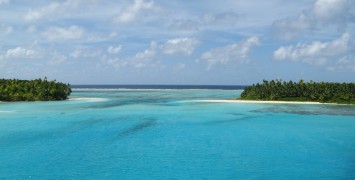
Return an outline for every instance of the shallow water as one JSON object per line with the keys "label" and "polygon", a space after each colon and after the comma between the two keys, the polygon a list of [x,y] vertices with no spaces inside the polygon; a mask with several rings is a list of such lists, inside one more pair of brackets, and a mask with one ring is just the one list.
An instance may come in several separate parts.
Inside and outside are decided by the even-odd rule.
{"label": "shallow water", "polygon": [[34,178],[38,179],[87,178],[98,179],[109,178],[132,179],[315,179],[323,178],[336,179],[355,179],[355,106],[347,105],[316,105],[282,104],[217,103],[194,101],[206,99],[231,99],[240,95],[240,90],[206,90],[112,89],[108,90],[96,89],[75,89],[72,95],[73,100],[57,102],[32,102],[0,103],[0,178],[13,179]]}

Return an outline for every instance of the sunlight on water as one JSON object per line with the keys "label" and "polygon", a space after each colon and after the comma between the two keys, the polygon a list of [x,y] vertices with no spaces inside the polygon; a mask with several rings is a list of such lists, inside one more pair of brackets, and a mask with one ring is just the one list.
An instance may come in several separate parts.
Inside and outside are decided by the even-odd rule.
{"label": "sunlight on water", "polygon": [[0,103],[0,178],[11,179],[33,178],[38,179],[59,179],[66,177],[77,179],[90,178],[101,179],[106,178],[133,179],[273,179],[318,179],[322,178],[339,179],[355,179],[355,106],[345,105],[256,104],[201,102],[192,100],[232,99],[240,95],[240,90],[156,90],[113,89],[109,90],[75,89],[71,97],[73,101],[49,102],[32,102]]}

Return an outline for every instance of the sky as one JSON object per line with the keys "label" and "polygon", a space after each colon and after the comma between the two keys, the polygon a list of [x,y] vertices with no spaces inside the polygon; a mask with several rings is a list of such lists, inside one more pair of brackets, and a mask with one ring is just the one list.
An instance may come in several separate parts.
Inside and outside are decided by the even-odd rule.
{"label": "sky", "polygon": [[0,0],[0,78],[15,78],[24,79],[45,78],[72,84],[175,84],[208,85],[246,85],[260,82],[264,79],[277,79],[297,81],[301,79],[308,81],[355,82],[355,0],[349,0],[222,0],[196,0],[192,1],[174,0],[55,0]]}

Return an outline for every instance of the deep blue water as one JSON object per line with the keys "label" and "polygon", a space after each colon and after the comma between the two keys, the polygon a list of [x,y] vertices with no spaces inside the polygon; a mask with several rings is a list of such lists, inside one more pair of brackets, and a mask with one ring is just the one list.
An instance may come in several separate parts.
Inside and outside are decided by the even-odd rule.
{"label": "deep blue water", "polygon": [[307,105],[223,103],[199,102],[205,99],[232,99],[240,95],[241,90],[220,90],[224,88],[205,89],[188,87],[184,89],[174,88],[154,88],[100,87],[93,88],[75,88],[70,101],[48,102],[30,102],[0,103],[0,179],[145,179],[324,179],[355,179],[355,105]]}

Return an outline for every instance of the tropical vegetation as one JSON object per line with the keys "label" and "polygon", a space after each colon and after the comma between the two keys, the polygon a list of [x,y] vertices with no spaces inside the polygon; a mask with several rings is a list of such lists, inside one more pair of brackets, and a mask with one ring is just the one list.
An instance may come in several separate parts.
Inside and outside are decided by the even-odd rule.
{"label": "tropical vegetation", "polygon": [[9,79],[0,79],[0,101],[46,101],[59,100],[63,100],[67,99],[71,92],[72,92],[69,84],[65,84],[60,82],[56,82],[56,80],[48,81],[47,78],[42,79],[29,80]]}
{"label": "tropical vegetation", "polygon": [[355,104],[355,83],[343,83],[321,82],[312,82],[314,81],[307,82],[300,80],[299,82],[276,80],[268,81],[264,79],[262,84],[257,83],[252,85],[245,88],[241,95],[238,99],[245,100],[265,100],[288,101],[310,101],[326,103]]}

